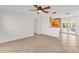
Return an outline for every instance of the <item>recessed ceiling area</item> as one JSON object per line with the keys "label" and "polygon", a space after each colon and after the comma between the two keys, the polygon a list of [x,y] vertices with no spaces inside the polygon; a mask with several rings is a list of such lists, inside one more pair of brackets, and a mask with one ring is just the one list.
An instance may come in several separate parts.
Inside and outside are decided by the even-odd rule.
{"label": "recessed ceiling area", "polygon": [[[51,5],[51,9],[49,11],[48,15],[53,15],[58,16],[62,15],[60,16],[66,16],[69,15],[67,16],[72,15],[78,15],[79,13],[79,6],[77,5]],[[31,10],[35,10],[36,8],[32,5],[2,5],[1,4],[0,9],[3,9],[16,12],[20,12],[26,14],[27,14],[27,13],[36,15],[36,11],[29,11]],[[45,7],[47,5],[42,5],[42,7]],[[45,13],[41,13],[41,15],[43,14]],[[53,13],[54,12],[56,13]]]}

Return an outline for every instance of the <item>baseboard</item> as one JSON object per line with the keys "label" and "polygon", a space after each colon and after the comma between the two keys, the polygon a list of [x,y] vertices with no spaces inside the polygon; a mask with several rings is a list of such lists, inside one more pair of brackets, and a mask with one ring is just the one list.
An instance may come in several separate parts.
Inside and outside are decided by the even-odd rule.
{"label": "baseboard", "polygon": [[50,36],[52,35],[42,34],[38,34],[40,35],[47,36],[47,37],[59,39],[58,37]]}

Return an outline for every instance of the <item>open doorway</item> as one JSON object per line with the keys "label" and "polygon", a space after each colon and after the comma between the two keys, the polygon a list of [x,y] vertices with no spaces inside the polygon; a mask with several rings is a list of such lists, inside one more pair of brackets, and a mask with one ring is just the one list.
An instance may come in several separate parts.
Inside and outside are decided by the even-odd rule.
{"label": "open doorway", "polygon": [[75,36],[76,32],[76,21],[74,20],[62,20],[61,23],[61,33],[72,34],[74,34]]}

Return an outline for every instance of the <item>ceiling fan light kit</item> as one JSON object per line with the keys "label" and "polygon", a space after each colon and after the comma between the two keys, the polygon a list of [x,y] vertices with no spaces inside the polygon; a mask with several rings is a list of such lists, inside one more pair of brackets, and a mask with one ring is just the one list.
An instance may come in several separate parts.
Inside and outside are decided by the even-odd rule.
{"label": "ceiling fan light kit", "polygon": [[43,11],[39,10],[38,10],[39,13]]}

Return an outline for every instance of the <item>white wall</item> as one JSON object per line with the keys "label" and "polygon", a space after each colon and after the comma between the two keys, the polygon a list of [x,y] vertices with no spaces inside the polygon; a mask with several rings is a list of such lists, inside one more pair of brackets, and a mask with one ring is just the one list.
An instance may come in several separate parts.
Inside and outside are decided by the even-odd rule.
{"label": "white wall", "polygon": [[9,11],[5,10],[0,10],[0,43],[9,41],[21,38],[32,36],[34,31],[34,24],[33,17],[29,17],[33,15],[24,14],[16,12]]}

